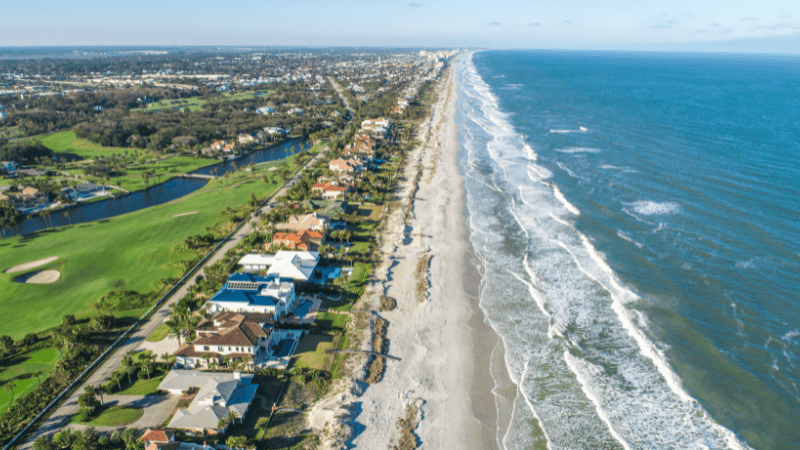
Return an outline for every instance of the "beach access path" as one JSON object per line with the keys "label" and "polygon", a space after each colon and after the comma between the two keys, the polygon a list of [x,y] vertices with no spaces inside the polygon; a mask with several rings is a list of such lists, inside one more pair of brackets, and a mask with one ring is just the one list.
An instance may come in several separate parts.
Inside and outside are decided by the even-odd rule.
{"label": "beach access path", "polygon": [[[25,442],[18,447],[23,450],[31,449],[36,438],[43,435],[52,435],[68,424],[70,419],[78,410],[78,398],[83,392],[85,386],[101,384],[108,380],[110,375],[120,366],[122,360],[129,351],[138,351],[150,334],[169,317],[171,306],[186,295],[190,286],[194,285],[196,276],[192,276],[145,322],[110,356],[96,369],[80,387],[76,388],[70,396],[33,431]],[[247,223],[209,258],[203,266],[198,269],[195,275],[204,273],[205,268],[222,259],[227,252],[234,247],[253,230],[254,222],[248,219]],[[306,163],[297,173],[286,182],[283,187],[273,194],[270,199],[285,195],[294,185],[304,170],[323,157],[328,149],[327,145]],[[265,202],[264,206],[259,209],[259,216],[269,211],[269,202]]]}

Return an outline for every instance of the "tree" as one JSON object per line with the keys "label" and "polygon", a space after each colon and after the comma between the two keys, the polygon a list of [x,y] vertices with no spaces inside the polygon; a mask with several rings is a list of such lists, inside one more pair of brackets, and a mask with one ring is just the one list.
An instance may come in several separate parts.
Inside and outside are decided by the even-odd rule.
{"label": "tree", "polygon": [[247,446],[247,438],[244,436],[232,436],[227,438],[226,445],[228,448],[245,450]]}
{"label": "tree", "polygon": [[35,344],[38,340],[38,338],[36,334],[32,333],[27,333],[22,340],[23,345],[28,346]]}
{"label": "tree", "polygon": [[220,432],[224,432],[228,424],[228,420],[225,418],[220,418],[218,422],[218,431]]}
{"label": "tree", "polygon": [[212,355],[209,353],[205,353],[201,356],[206,362],[208,367],[210,368],[211,366],[210,359],[211,361]]}
{"label": "tree", "polygon": [[229,412],[227,417],[230,422],[235,426],[236,421],[239,417],[239,416],[236,410],[232,409]]}
{"label": "tree", "polygon": [[118,387],[118,390],[121,390],[121,380],[122,376],[119,372],[115,372],[111,374],[110,379],[116,383]]}
{"label": "tree", "polygon": [[4,349],[9,349],[13,347],[14,341],[12,337],[7,335],[3,335],[0,339],[0,346],[1,344]]}
{"label": "tree", "polygon": [[101,406],[104,405],[104,400],[103,396],[111,393],[109,390],[108,386],[104,384],[100,384],[95,388],[95,392],[100,396],[100,402]]}
{"label": "tree", "polygon": [[70,447],[72,443],[71,429],[65,428],[54,435],[52,439],[52,443],[55,448],[60,449],[64,449]]}
{"label": "tree", "polygon": [[170,329],[169,334],[174,336],[177,338],[179,346],[181,345],[181,334],[183,331],[183,327],[176,319],[171,319],[164,323]]}
{"label": "tree", "polygon": [[48,436],[42,435],[34,441],[34,450],[54,450],[55,448],[54,444],[53,444]]}
{"label": "tree", "polygon": [[78,404],[81,409],[86,409],[89,417],[92,417],[100,406],[100,402],[97,398],[95,388],[91,385],[87,385],[85,389],[83,394],[81,394],[78,400]]}

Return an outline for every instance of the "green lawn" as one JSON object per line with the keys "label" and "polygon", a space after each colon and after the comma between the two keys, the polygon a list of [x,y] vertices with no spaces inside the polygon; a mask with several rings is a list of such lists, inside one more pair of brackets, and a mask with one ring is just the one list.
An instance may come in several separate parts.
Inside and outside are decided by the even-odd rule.
{"label": "green lawn", "polygon": [[[339,342],[340,337],[330,334],[311,334],[303,336],[295,352],[294,358],[293,367],[304,368],[312,368],[318,370],[329,371],[334,359],[334,354],[324,353],[328,350],[336,349]],[[342,317],[347,317],[343,314]]]}
{"label": "green lawn", "polygon": [[167,337],[170,331],[170,328],[162,324],[153,331],[146,339],[149,342],[157,342],[161,341]]}
{"label": "green lawn", "polygon": [[99,156],[108,156],[116,154],[123,154],[132,150],[127,148],[109,147],[105,147],[82,138],[78,138],[74,132],[70,131],[63,131],[44,136],[33,138],[39,141],[45,146],[57,153],[72,153],[86,159],[93,159]]}
{"label": "green lawn", "polygon": [[[13,380],[14,386],[15,399],[19,398],[29,392],[39,384],[35,374],[38,373],[41,380],[45,379],[48,375],[59,358],[60,354],[56,349],[47,348],[38,350],[24,354],[11,361],[11,365],[7,366],[0,366],[0,385]],[[11,393],[3,388],[0,392],[0,413],[8,409]]]}
{"label": "green lawn", "polygon": [[167,374],[163,373],[156,376],[151,376],[151,380],[137,380],[132,385],[121,391],[114,393],[117,395],[152,395],[157,393],[159,384],[161,383]]}
{"label": "green lawn", "polygon": [[318,312],[314,323],[321,327],[332,328],[337,328],[341,329],[345,326],[348,315],[347,314],[343,314],[328,312]]}
{"label": "green lawn", "polygon": [[[219,212],[230,206],[239,206],[249,201],[251,191],[263,198],[266,186],[257,177],[241,174],[226,182],[219,180],[210,183],[200,190],[174,201],[128,214],[94,222],[57,228],[29,239],[14,237],[0,240],[0,271],[18,264],[52,256],[60,256],[57,260],[44,267],[62,272],[61,278],[56,283],[39,285],[15,283],[12,279],[19,274],[0,274],[0,288],[4,300],[0,305],[0,311],[4,318],[3,333],[18,339],[28,332],[40,331],[59,325],[64,314],[75,314],[78,318],[87,317],[94,313],[92,305],[104,294],[117,289],[137,291],[143,293],[151,292],[159,288],[159,281],[167,277],[177,277],[185,273],[179,262],[193,257],[185,253],[172,251],[172,247],[191,235],[205,233],[206,228],[225,218]],[[177,217],[172,215],[193,211],[199,213]]]}
{"label": "green lawn", "polygon": [[87,421],[83,410],[81,411],[72,418],[71,423],[76,423],[93,426],[120,426],[132,424],[140,419],[144,413],[144,409],[126,406],[118,406],[114,405],[107,408],[98,416],[92,420]]}
{"label": "green lawn", "polygon": [[195,111],[202,110],[203,105],[207,103],[215,103],[251,99],[255,97],[259,94],[272,95],[277,91],[271,90],[270,91],[244,92],[235,94],[225,93],[219,96],[208,99],[204,99],[200,97],[195,97],[179,99],[169,99],[147,104],[147,110],[159,110],[169,108],[185,108],[191,111]]}

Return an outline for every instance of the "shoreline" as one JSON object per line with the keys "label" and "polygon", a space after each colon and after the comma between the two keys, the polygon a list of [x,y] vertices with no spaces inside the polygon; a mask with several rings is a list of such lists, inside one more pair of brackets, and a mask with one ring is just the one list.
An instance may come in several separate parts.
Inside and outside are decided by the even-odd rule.
{"label": "shoreline", "polygon": [[[509,415],[498,400],[508,385],[503,382],[505,367],[502,342],[488,323],[479,305],[481,278],[466,227],[465,192],[458,162],[461,147],[456,120],[458,92],[457,68],[465,56],[461,54],[448,68],[435,88],[437,98],[430,114],[417,129],[417,147],[407,155],[397,190],[397,204],[386,212],[388,216],[380,238],[381,262],[377,265],[364,297],[354,310],[362,311],[356,321],[371,336],[376,317],[387,321],[388,354],[401,360],[387,360],[380,381],[374,384],[365,383],[368,357],[357,357],[347,363],[356,366],[352,377],[333,390],[338,393],[316,404],[308,418],[312,428],[323,429],[325,436],[321,448],[386,448],[399,443],[402,436],[414,438],[425,448],[499,448],[500,430],[508,428]],[[379,311],[381,295],[395,298],[397,307],[393,310]],[[369,336],[364,336],[361,349],[372,350]],[[411,418],[411,426],[399,427],[398,420]]]}

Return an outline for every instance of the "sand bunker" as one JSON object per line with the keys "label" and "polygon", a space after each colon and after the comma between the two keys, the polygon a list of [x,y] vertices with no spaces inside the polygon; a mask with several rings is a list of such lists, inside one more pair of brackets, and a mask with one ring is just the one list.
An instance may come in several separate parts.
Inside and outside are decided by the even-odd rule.
{"label": "sand bunker", "polygon": [[193,212],[189,212],[177,214],[171,216],[172,218],[184,216],[189,215],[196,214],[199,212],[197,211],[191,211]]}
{"label": "sand bunker", "polygon": [[8,269],[3,272],[5,273],[16,273],[21,272],[44,265],[58,259],[58,256],[54,256],[52,257],[44,258],[15,266]]}
{"label": "sand bunker", "polygon": [[60,278],[61,273],[56,270],[47,270],[45,271],[37,271],[15,278],[15,282],[30,284],[47,284],[52,283],[56,281]]}

